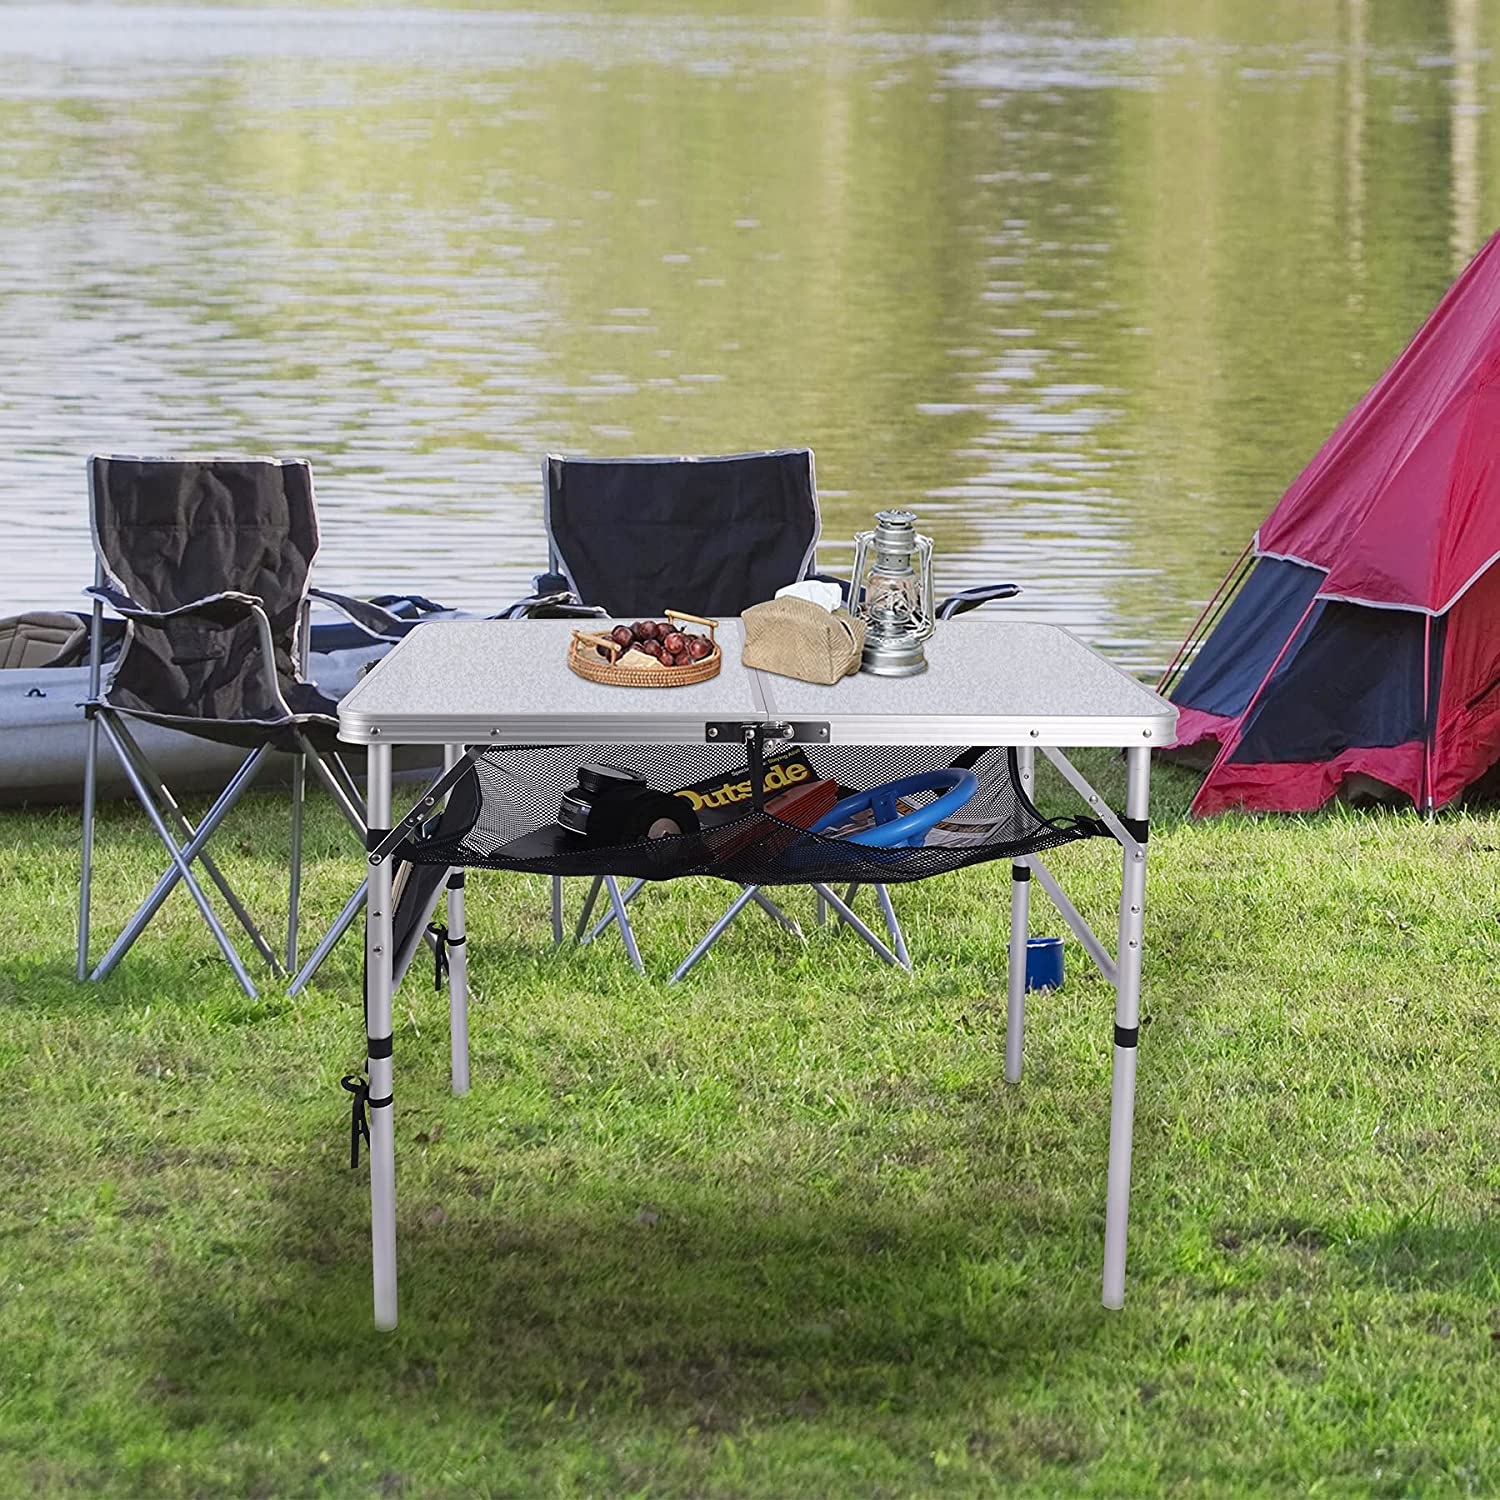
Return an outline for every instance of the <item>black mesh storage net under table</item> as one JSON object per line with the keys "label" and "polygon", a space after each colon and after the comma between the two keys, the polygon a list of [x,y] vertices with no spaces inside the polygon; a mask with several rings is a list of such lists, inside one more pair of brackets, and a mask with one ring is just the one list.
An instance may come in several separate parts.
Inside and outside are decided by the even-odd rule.
{"label": "black mesh storage net under table", "polygon": [[[787,785],[787,771],[801,773],[801,779],[834,782],[840,798],[922,773],[957,766],[973,769],[978,785],[972,797],[919,847],[882,848],[816,832],[755,806],[755,777],[746,744],[705,744],[692,746],[616,746],[486,747],[475,754],[462,778],[448,792],[448,810],[425,834],[401,843],[396,856],[411,863],[565,876],[614,875],[662,881],[684,876],[714,876],[745,885],[909,882],[997,859],[1015,859],[1109,830],[1095,817],[1046,818],[1036,809],[1020,783],[1016,750],[1004,747],[958,751],[951,747],[801,745],[778,752],[773,744],[764,751],[760,795]],[[660,834],[624,842],[595,842],[558,825],[559,804],[589,764],[619,768],[684,803],[684,815],[699,822],[696,831]],[[920,809],[935,793],[903,797],[903,808]]]}
{"label": "black mesh storage net under table", "polygon": [[[723,669],[708,682],[663,690],[618,688],[585,681],[566,667],[572,624],[557,620],[437,622],[418,626],[340,702],[340,737],[367,749],[370,846],[366,911],[366,1076],[344,1080],[354,1096],[353,1144],[369,1139],[376,1324],[393,1328],[396,1318],[393,990],[412,944],[395,927],[397,870],[404,897],[415,883],[433,894],[446,883],[451,941],[463,943],[464,869],[662,880],[711,874],[755,891],[763,885],[899,884],[994,860],[1010,860],[1009,930],[998,908],[993,940],[996,970],[1006,969],[1005,1078],[1020,1082],[1030,884],[1038,881],[1115,989],[1103,1287],[1105,1306],[1122,1306],[1144,920],[1150,750],[1174,737],[1173,707],[1057,626],[991,618],[945,622],[927,645],[929,671],[907,680],[857,676],[823,688],[746,670],[738,620],[720,622]],[[809,831],[808,804],[777,799],[795,785],[826,799],[953,767],[972,769],[977,787],[914,847],[883,848]],[[1053,847],[1103,833],[1115,839],[1122,872],[1117,950],[1113,955],[1074,908],[1040,856]],[[628,837],[584,837],[558,824],[583,769],[640,780],[668,811]],[[408,745],[443,745],[448,770],[398,822],[392,817],[392,751]],[[1124,808],[1112,810],[1061,752],[1082,745],[1124,749],[1127,786]],[[1087,811],[1078,817],[1043,817],[1029,795],[1037,752],[1045,753],[1080,794]],[[467,964],[455,958],[448,988],[456,1092],[467,1087]],[[683,792],[693,793],[695,820],[675,816]]]}

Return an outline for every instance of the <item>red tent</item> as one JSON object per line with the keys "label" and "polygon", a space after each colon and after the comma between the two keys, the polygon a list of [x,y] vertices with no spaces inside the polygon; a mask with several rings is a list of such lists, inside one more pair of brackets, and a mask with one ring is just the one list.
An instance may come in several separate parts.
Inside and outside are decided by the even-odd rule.
{"label": "red tent", "polygon": [[1468,266],[1399,358],[1352,410],[1276,506],[1190,636],[1164,681],[1181,712],[1176,750],[1217,751],[1193,809],[1203,815],[1233,807],[1303,811],[1317,806],[1361,776],[1427,807],[1450,802],[1500,760],[1500,540],[1500,235],[1495,235]]}

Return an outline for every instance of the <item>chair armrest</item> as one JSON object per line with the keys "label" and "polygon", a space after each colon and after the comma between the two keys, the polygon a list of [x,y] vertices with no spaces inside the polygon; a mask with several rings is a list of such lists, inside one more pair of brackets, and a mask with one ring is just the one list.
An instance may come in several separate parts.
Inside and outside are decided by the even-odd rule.
{"label": "chair armrest", "polygon": [[120,590],[107,585],[96,585],[85,589],[86,593],[101,600],[132,622],[154,627],[169,634],[172,623],[211,627],[218,630],[233,631],[249,623],[253,623],[260,649],[259,656],[264,685],[272,702],[278,704],[290,717],[291,713],[282,692],[269,620],[259,599],[251,595],[230,591],[208,596],[165,611],[147,609]]}
{"label": "chair armrest", "polygon": [[601,607],[584,605],[571,590],[565,589],[557,592],[531,595],[516,601],[501,611],[496,618],[503,619],[556,618],[594,619],[607,617],[607,612]]}
{"label": "chair armrest", "polygon": [[402,639],[419,621],[403,618],[374,602],[361,600],[313,587],[308,590],[309,597],[335,609],[359,629],[378,641],[393,642]]}
{"label": "chair armrest", "polygon": [[[443,614],[449,612],[449,607],[420,594],[407,593],[378,595],[366,602],[385,609],[396,615],[399,620],[415,623],[420,616],[428,614]],[[400,613],[402,605],[411,610],[410,614]]]}
{"label": "chair armrest", "polygon": [[974,586],[946,598],[939,603],[936,611],[938,620],[946,620],[974,609],[985,603],[1013,598],[1022,592],[1021,587],[1013,583],[1006,582]]}
{"label": "chair armrest", "polygon": [[87,587],[85,593],[102,601],[126,618],[153,624],[163,624],[170,620],[194,620],[221,628],[228,628],[238,624],[258,611],[264,619],[261,602],[256,596],[230,591],[206,596],[169,610],[151,610],[136,602],[122,591],[106,584]]}

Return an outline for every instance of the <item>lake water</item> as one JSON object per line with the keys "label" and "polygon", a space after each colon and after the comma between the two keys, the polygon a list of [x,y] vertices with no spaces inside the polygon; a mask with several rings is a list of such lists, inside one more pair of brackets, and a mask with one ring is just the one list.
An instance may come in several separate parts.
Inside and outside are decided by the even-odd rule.
{"label": "lake water", "polygon": [[847,567],[852,534],[883,504],[910,503],[937,540],[941,588],[1015,577],[1028,615],[1067,622],[1138,672],[1157,670],[1258,521],[1349,405],[1389,361],[1500,216],[1500,5],[1484,0],[1084,0],[1043,5],[829,0],[731,6],[685,2],[535,9],[0,4],[0,610],[73,603],[90,570],[82,466],[87,452],[271,452],[313,459],[325,532],[319,581],[353,591],[411,587],[478,609],[514,598],[543,559],[537,464],[542,453],[703,453],[806,444],[816,449],[828,567]]}

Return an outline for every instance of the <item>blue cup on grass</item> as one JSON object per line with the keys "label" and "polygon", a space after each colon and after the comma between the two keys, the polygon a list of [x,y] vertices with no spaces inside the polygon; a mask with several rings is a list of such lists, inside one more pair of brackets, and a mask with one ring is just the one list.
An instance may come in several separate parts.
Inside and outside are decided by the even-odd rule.
{"label": "blue cup on grass", "polygon": [[1026,990],[1059,989],[1063,986],[1064,972],[1063,940],[1057,937],[1032,937],[1027,940],[1026,969]]}

